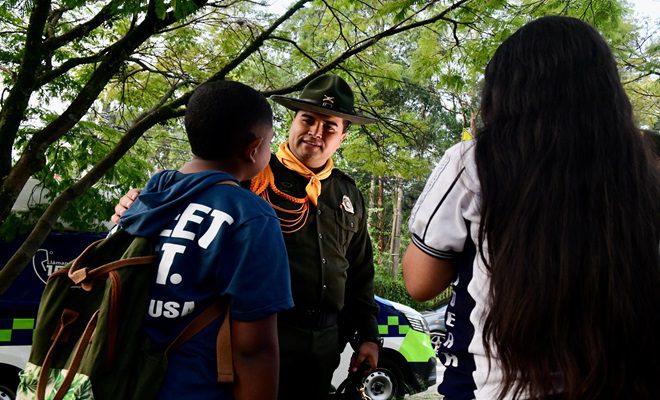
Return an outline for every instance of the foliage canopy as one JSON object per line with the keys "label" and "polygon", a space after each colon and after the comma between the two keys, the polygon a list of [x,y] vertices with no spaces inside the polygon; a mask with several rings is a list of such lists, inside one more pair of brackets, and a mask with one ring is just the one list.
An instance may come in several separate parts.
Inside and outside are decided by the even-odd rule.
{"label": "foliage canopy", "polygon": [[[177,167],[188,156],[180,117],[194,88],[207,80],[230,79],[246,82],[268,95],[294,93],[315,77],[330,71],[343,76],[355,89],[359,110],[380,119],[378,125],[354,128],[337,157],[337,164],[356,176],[365,190],[372,176],[401,177],[408,181],[405,206],[409,209],[432,165],[448,146],[456,142],[478,108],[479,84],[484,66],[499,43],[524,23],[543,14],[565,14],[584,19],[598,27],[616,52],[641,125],[658,126],[658,39],[654,31],[642,31],[630,18],[626,3],[608,0],[520,0],[516,1],[436,0],[307,0],[291,1],[287,10],[278,15],[261,3],[245,0],[10,0],[0,3],[0,90],[0,233],[6,238],[20,232],[32,231],[23,247],[0,273],[0,293],[6,288],[51,229],[65,226],[87,230],[101,229],[117,198],[130,187],[140,187],[156,169]],[[28,214],[17,216],[10,209],[31,176],[47,191],[47,205],[36,205]],[[291,115],[275,105],[278,140],[284,139]]]}

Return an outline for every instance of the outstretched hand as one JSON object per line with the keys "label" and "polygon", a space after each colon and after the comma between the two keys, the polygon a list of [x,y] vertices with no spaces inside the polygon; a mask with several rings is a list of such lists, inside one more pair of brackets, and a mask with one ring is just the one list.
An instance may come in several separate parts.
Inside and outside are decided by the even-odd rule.
{"label": "outstretched hand", "polygon": [[115,214],[110,218],[114,224],[119,224],[120,218],[123,214],[133,203],[137,198],[141,191],[142,190],[133,188],[128,191],[119,201],[114,210]]}

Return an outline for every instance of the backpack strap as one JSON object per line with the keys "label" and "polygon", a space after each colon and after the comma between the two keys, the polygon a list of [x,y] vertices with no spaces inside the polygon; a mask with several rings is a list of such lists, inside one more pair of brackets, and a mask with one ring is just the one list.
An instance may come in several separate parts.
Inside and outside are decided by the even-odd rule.
{"label": "backpack strap", "polygon": [[[157,256],[153,254],[135,256],[117,259],[94,268],[89,268],[86,266],[89,262],[88,258],[98,247],[106,245],[111,241],[130,247],[140,239],[141,248],[153,248],[153,240],[128,235],[122,232],[123,236],[114,236],[121,235],[119,231],[109,237],[96,241],[87,246],[80,255],[72,261],[70,268],[59,271],[67,271],[69,277],[75,284],[80,285],[83,290],[90,291],[95,281],[101,279],[105,280],[110,272],[128,266],[141,265],[150,266],[157,260]],[[111,245],[111,251],[120,251],[114,249]],[[126,250],[122,248],[122,252]]]}
{"label": "backpack strap", "polygon": [[[67,372],[52,400],[62,400],[66,394],[78,370],[83,355],[91,340],[96,327],[99,311],[97,310],[89,320],[77,345]],[[79,316],[78,312],[68,309],[64,309],[59,326],[52,344],[48,351],[38,378],[36,393],[37,400],[45,400],[45,392],[49,375],[51,368],[52,359],[55,349],[60,342],[68,328]]]}
{"label": "backpack strap", "polygon": [[217,362],[218,382],[225,383],[231,383],[234,381],[233,366],[233,360],[231,344],[231,337],[229,301],[223,298],[213,303],[189,323],[170,344],[165,351],[167,353],[171,350],[175,349],[194,336],[214,321],[225,311],[225,316],[219,330],[216,342],[216,356]]}
{"label": "backpack strap", "polygon": [[71,268],[69,268],[68,276],[75,284],[79,284],[83,290],[90,291],[95,280],[106,279],[109,272],[125,267],[139,265],[149,266],[157,260],[157,258],[154,254],[149,256],[140,256],[117,260],[103,265],[103,266],[89,270],[88,268],[79,268],[79,263],[80,257],[75,259]]}
{"label": "backpack strap", "polygon": [[217,361],[218,382],[223,383],[233,383],[234,379],[233,370],[233,359],[231,341],[231,328],[229,304],[228,303],[226,313],[218,334],[216,343]]}

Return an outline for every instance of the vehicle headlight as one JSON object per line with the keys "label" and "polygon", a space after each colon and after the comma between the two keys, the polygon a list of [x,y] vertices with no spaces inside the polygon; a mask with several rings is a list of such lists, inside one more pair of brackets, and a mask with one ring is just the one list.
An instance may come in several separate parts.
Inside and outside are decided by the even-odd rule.
{"label": "vehicle headlight", "polygon": [[420,332],[429,333],[429,327],[427,321],[423,318],[421,314],[416,314],[404,311],[403,313],[407,319],[410,324],[411,328]]}

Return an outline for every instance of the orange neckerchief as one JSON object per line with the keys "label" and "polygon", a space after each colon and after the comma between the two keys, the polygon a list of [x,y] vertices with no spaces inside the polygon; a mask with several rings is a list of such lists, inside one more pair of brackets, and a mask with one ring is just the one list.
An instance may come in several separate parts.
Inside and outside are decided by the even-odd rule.
{"label": "orange neckerchief", "polygon": [[317,207],[317,199],[321,192],[321,180],[325,179],[330,176],[331,173],[334,166],[332,159],[328,159],[324,168],[318,173],[313,172],[299,160],[295,156],[290,150],[287,143],[282,143],[277,151],[276,156],[281,163],[288,169],[295,172],[304,177],[310,179],[305,189],[309,199]]}
{"label": "orange neckerchief", "polygon": [[[280,145],[276,155],[279,161],[288,169],[310,180],[305,189],[308,196],[301,198],[297,198],[280,191],[275,185],[273,173],[269,165],[251,180],[250,190],[266,200],[274,209],[296,216],[292,219],[284,219],[280,217],[280,223],[283,233],[292,233],[300,229],[305,224],[308,214],[308,201],[311,201],[317,207],[318,197],[321,192],[321,180],[325,179],[330,176],[334,165],[332,159],[329,159],[322,171],[315,173],[310,170],[299,160],[295,156],[290,150],[286,142]],[[269,198],[268,191],[269,187],[277,195],[295,204],[299,204],[299,208],[291,210],[279,207],[272,203]]]}

